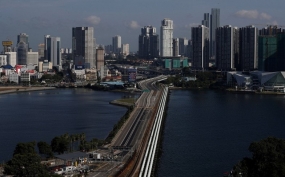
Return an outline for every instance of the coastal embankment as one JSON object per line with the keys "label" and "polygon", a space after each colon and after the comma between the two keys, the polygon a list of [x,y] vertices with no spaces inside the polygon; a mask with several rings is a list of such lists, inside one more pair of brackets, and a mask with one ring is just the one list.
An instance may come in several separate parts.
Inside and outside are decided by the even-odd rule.
{"label": "coastal embankment", "polygon": [[11,93],[24,92],[33,91],[46,90],[55,89],[55,87],[30,87],[14,86],[2,86],[4,87],[0,87],[0,94],[6,94]]}

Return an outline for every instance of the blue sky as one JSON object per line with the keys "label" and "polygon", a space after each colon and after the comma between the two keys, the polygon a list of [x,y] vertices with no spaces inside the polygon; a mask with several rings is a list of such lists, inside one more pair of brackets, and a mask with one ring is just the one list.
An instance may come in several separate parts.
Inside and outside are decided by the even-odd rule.
{"label": "blue sky", "polygon": [[212,8],[220,8],[221,14],[221,25],[230,25],[240,27],[255,24],[258,28],[262,28],[268,24],[277,24],[285,27],[285,0],[188,0],[0,0],[0,41],[10,39],[16,43],[18,33],[28,33],[30,45],[35,52],[39,43],[43,43],[44,35],[49,34],[56,37],[61,37],[62,47],[67,48],[71,48],[71,32],[72,27],[85,26],[94,26],[94,35],[98,44],[102,44],[106,45],[111,44],[113,35],[122,35],[122,43],[130,43],[130,51],[136,51],[138,47],[138,37],[140,33],[140,28],[147,25],[151,25],[157,28],[157,32],[159,35],[160,23],[165,18],[169,18],[173,20],[174,24],[174,37],[183,37],[190,38],[190,31],[192,26],[196,26],[200,24],[204,13],[210,13]]}

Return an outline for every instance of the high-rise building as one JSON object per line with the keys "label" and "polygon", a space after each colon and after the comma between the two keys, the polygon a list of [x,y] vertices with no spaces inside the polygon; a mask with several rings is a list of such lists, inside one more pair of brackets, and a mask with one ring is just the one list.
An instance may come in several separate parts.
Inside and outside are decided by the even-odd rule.
{"label": "high-rise building", "polygon": [[173,52],[172,52],[174,57],[180,56],[179,55],[179,38],[174,38],[173,41]]}
{"label": "high-rise building", "polygon": [[209,67],[209,28],[206,27],[202,25],[197,26],[199,27],[193,27],[191,28],[192,46],[192,67],[195,69],[203,70],[207,70]]}
{"label": "high-rise building", "polygon": [[61,54],[60,50],[61,48],[61,44],[60,37],[51,37],[50,35],[46,35],[44,38],[45,44],[45,59],[52,63],[53,66],[61,66]]}
{"label": "high-rise building", "polygon": [[216,30],[219,26],[220,28],[220,9],[216,8],[212,8],[211,10],[211,14],[210,29],[210,58],[211,58],[215,59],[216,47]]}
{"label": "high-rise building", "polygon": [[162,20],[161,26],[160,37],[160,56],[163,57],[172,57],[173,55],[173,44],[172,46],[173,38],[173,21],[169,19],[165,18],[167,19]]}
{"label": "high-rise building", "polygon": [[20,41],[17,45],[17,64],[20,65],[26,65],[27,63],[27,58],[28,46],[24,41]]}
{"label": "high-rise building", "polygon": [[17,37],[17,44],[22,41],[23,42],[25,42],[28,46],[29,49],[29,36],[25,33],[20,33]]}
{"label": "high-rise building", "polygon": [[179,38],[179,55],[183,56],[187,56],[187,52],[188,40],[185,38]]}
{"label": "high-rise building", "polygon": [[239,66],[237,66],[239,62],[239,32],[237,27],[233,27],[229,25],[227,25],[223,27],[218,27],[216,31],[216,65],[218,70],[226,71],[235,70]]}
{"label": "high-rise building", "polygon": [[72,51],[73,59],[75,59],[75,57],[84,57],[85,63],[85,68],[87,69],[91,68],[95,68],[96,64],[94,54],[94,31],[93,27],[76,27],[72,28]]}
{"label": "high-rise building", "polygon": [[8,64],[9,64],[14,67],[17,63],[17,52],[5,52],[6,56],[7,54],[7,59],[8,61],[7,60]]}
{"label": "high-rise building", "polygon": [[39,52],[27,52],[27,60],[26,64],[29,65],[38,65],[39,60],[38,53]]}
{"label": "high-rise building", "polygon": [[117,35],[112,38],[113,53],[117,54],[118,56],[121,52],[121,36]]}
{"label": "high-rise building", "polygon": [[159,56],[159,39],[157,34],[156,33],[156,28],[151,26],[146,26],[142,28],[141,29],[141,33],[139,36],[139,54],[140,58],[144,58],[148,59],[155,58]]}
{"label": "high-rise building", "polygon": [[261,71],[265,71],[269,72],[278,71],[278,68],[280,64],[278,61],[277,56],[277,36],[275,35],[263,35],[258,37],[258,70]]}
{"label": "high-rise building", "polygon": [[44,54],[45,48],[45,44],[43,43],[41,44],[39,44],[38,47],[38,54],[39,60],[43,61],[45,56]]}
{"label": "high-rise building", "polygon": [[187,55],[186,55],[191,61],[193,56],[193,54],[192,56],[193,50],[192,40],[190,40],[192,39],[188,40],[187,51]]}
{"label": "high-rise building", "polygon": [[258,68],[258,59],[257,61],[258,55],[257,45],[258,35],[258,29],[255,27],[251,25],[252,26],[243,27],[239,29],[240,33],[239,35],[240,39],[240,70],[249,71],[250,71],[254,70]]}
{"label": "high-rise building", "polygon": [[96,49],[96,68],[97,70],[101,70],[102,66],[104,66],[104,48],[100,46]]}
{"label": "high-rise building", "polygon": [[109,54],[113,52],[112,49],[113,51],[113,46],[111,45],[107,45],[103,48],[105,48],[105,53]]}
{"label": "high-rise building", "polygon": [[202,21],[202,25],[203,25],[209,28],[210,21],[209,14],[210,13],[204,13],[204,19]]}
{"label": "high-rise building", "polygon": [[125,56],[129,55],[129,44],[122,44],[122,48],[121,46],[122,51],[122,55]]}
{"label": "high-rise building", "polygon": [[265,28],[263,28],[259,30],[259,34],[260,36],[275,35],[282,32],[282,29],[275,25],[271,26],[272,25],[268,26]]}

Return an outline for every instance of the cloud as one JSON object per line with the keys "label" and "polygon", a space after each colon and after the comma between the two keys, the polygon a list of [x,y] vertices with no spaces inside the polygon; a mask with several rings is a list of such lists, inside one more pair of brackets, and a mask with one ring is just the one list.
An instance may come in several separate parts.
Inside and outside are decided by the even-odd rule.
{"label": "cloud", "polygon": [[265,13],[260,13],[260,19],[269,20],[271,19],[271,16]]}
{"label": "cloud", "polygon": [[90,16],[86,18],[86,22],[92,25],[96,25],[100,23],[101,19],[99,17],[92,15],[94,16]]}
{"label": "cloud", "polygon": [[259,14],[260,13],[256,10],[241,10],[237,12],[236,11],[236,16],[243,18],[256,19],[258,18]]}
{"label": "cloud", "polygon": [[263,12],[259,12],[256,10],[241,10],[237,12],[234,14],[238,17],[243,18],[254,19],[269,20],[272,18],[269,14]]}
{"label": "cloud", "polygon": [[140,26],[137,21],[131,21],[128,25],[129,28],[134,29],[140,28]]}
{"label": "cloud", "polygon": [[277,21],[273,21],[272,24],[273,25],[278,25],[278,22]]}

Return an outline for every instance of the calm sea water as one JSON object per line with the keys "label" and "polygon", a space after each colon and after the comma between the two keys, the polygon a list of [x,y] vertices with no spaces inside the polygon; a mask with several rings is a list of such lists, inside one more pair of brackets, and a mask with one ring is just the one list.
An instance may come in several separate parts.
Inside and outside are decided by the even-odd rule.
{"label": "calm sea water", "polygon": [[[162,153],[157,172],[159,177],[220,177],[242,158],[251,155],[247,150],[250,143],[271,136],[285,139],[285,96],[240,94],[236,94],[206,90],[187,91],[181,90],[176,90],[171,93],[169,100],[165,125],[163,133]],[[126,108],[110,105],[109,101],[126,96],[124,93],[102,92],[85,89],[58,89],[54,90],[19,93],[0,95],[0,139],[1,143],[0,150],[0,162],[11,159],[15,146],[18,142],[41,141],[50,142],[53,137],[66,133],[72,134],[79,133],[85,133],[88,140],[94,137],[104,139],[122,115],[126,112]]]}
{"label": "calm sea water", "polygon": [[115,99],[123,98],[121,97],[126,95],[122,93],[106,92],[94,91],[90,89],[57,89],[53,90],[17,93],[0,95],[0,139],[1,143],[0,150],[0,163],[11,159],[16,144],[20,142],[41,141],[51,142],[52,138],[66,133],[73,134],[85,133],[87,140],[91,140],[93,138],[104,139],[112,129],[114,125],[122,116],[126,112],[126,108],[112,105],[108,103]]}
{"label": "calm sea water", "polygon": [[208,90],[185,91],[181,90],[174,90],[171,94],[169,101],[166,120],[163,134],[162,153],[157,173],[159,177],[219,177],[223,176],[224,172],[230,171],[235,164],[244,157],[251,157],[251,153],[247,150],[252,141],[258,141],[269,136],[274,136],[278,138],[285,138],[285,96],[267,95],[239,94],[220,92]]}

